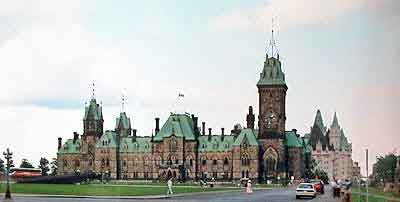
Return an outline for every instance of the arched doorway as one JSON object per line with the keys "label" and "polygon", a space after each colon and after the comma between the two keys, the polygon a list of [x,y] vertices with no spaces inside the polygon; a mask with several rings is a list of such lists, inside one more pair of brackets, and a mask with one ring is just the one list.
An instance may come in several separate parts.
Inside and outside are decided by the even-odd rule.
{"label": "arched doorway", "polygon": [[278,155],[278,154],[274,148],[270,147],[268,147],[263,156],[263,164],[264,170],[263,175],[264,173],[264,178],[268,180],[274,178],[277,174]]}

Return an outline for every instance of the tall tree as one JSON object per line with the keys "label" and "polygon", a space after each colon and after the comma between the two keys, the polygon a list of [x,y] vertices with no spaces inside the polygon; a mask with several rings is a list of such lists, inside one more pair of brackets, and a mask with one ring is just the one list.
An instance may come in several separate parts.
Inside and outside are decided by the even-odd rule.
{"label": "tall tree", "polygon": [[34,166],[26,159],[22,159],[22,161],[20,165],[20,168],[34,168]]}
{"label": "tall tree", "polygon": [[39,164],[39,168],[41,169],[42,176],[47,176],[48,174],[49,169],[50,171],[49,166],[49,162],[46,158],[42,157],[40,160]]}
{"label": "tall tree", "polygon": [[58,171],[57,166],[57,158],[53,158],[51,164],[50,162],[51,171],[50,175],[54,176],[57,175],[57,169]]}
{"label": "tall tree", "polygon": [[377,161],[375,165],[376,167],[376,178],[378,178],[374,180],[380,181],[383,180],[384,183],[389,182],[394,182],[395,172],[397,160],[398,157],[393,153],[389,153],[384,156],[381,156],[377,157]]}

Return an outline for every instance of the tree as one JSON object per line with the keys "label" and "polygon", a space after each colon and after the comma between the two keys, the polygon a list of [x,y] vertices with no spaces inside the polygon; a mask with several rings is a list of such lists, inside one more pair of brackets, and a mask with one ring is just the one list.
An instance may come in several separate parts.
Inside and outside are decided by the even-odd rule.
{"label": "tree", "polygon": [[315,173],[316,178],[320,179],[326,184],[330,183],[329,182],[329,178],[327,173],[323,170],[318,168],[319,169],[316,169],[314,173]]}
{"label": "tree", "polygon": [[305,169],[305,178],[310,179],[317,179],[315,178],[321,179],[326,185],[329,181],[329,178],[327,173],[323,170],[319,168],[318,167],[316,161],[313,159],[312,159],[308,168],[309,169]]}
{"label": "tree", "polygon": [[20,165],[20,168],[34,168],[34,166],[26,159],[22,159],[22,161]]}
{"label": "tree", "polygon": [[5,169],[4,165],[4,161],[0,158],[0,172],[4,173],[2,172],[4,172],[4,167]]}
{"label": "tree", "polygon": [[53,158],[51,164],[50,162],[51,171],[50,175],[53,176],[57,175],[57,169],[58,171],[57,164],[57,159],[55,158]]}
{"label": "tree", "polygon": [[47,176],[48,174],[49,169],[50,171],[49,166],[49,162],[46,158],[42,157],[40,160],[39,164],[39,168],[41,169],[42,176]]}
{"label": "tree", "polygon": [[398,157],[394,154],[393,153],[389,153],[388,155],[382,156],[377,157],[376,168],[376,178],[378,179],[374,179],[379,182],[379,181],[383,180],[384,183],[389,182],[394,182],[395,173],[397,160]]}

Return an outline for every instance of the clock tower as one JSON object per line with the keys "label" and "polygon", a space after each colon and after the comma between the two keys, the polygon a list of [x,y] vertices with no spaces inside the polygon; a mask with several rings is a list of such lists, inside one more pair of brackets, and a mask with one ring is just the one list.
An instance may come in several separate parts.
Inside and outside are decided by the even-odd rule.
{"label": "clock tower", "polygon": [[285,76],[281,68],[281,62],[279,59],[279,54],[277,54],[276,58],[266,55],[266,59],[264,63],[264,67],[260,75],[260,79],[257,84],[258,91],[259,95],[259,120],[258,124],[259,128],[259,138],[263,139],[274,138],[278,138],[284,135],[285,129],[286,116],[285,109],[285,104],[287,87],[285,81]]}
{"label": "clock tower", "polygon": [[259,167],[259,177],[260,181],[272,180],[278,177],[282,178],[286,177],[288,165],[287,160],[287,153],[285,145],[285,125],[286,119],[285,106],[287,86],[285,80],[285,75],[282,68],[278,53],[274,54],[275,44],[273,36],[274,33],[272,29],[272,37],[270,41],[269,47],[271,55],[266,54],[263,69],[260,74],[260,78],[257,85],[259,96],[259,107],[258,126],[259,128],[258,139],[260,143],[259,154],[259,158],[260,162]]}

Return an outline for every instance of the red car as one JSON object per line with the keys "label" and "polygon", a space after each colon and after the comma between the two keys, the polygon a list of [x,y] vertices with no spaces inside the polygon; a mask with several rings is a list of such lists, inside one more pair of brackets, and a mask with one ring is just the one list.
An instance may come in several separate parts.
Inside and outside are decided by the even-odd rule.
{"label": "red car", "polygon": [[310,183],[313,183],[316,190],[318,192],[322,194],[324,194],[324,185],[322,181],[317,179],[313,179],[315,180],[310,180]]}

